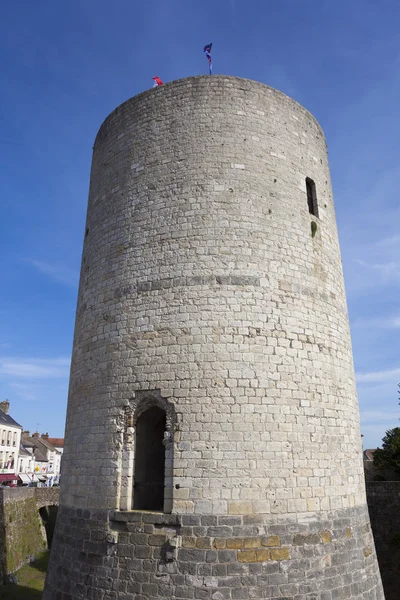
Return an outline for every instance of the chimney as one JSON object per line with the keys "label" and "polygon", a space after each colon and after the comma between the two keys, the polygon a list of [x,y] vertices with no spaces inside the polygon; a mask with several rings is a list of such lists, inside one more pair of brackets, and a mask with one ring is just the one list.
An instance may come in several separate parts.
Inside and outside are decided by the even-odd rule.
{"label": "chimney", "polygon": [[29,437],[30,433],[29,430],[25,430],[22,432],[22,436],[23,438],[25,437]]}
{"label": "chimney", "polygon": [[32,438],[39,438],[39,432],[36,432],[32,434]]}
{"label": "chimney", "polygon": [[47,434],[43,434],[42,432],[41,437],[41,438],[45,440],[48,440],[49,436],[48,432],[45,433]]}
{"label": "chimney", "polygon": [[8,414],[9,410],[10,402],[6,399],[0,403],[0,410],[1,410],[6,414]]}

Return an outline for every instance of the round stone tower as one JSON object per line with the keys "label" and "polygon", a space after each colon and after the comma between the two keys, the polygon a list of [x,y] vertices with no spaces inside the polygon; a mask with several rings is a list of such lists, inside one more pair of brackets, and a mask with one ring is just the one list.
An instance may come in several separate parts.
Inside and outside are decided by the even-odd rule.
{"label": "round stone tower", "polygon": [[384,599],[366,505],[358,411],[349,328],[326,146],[323,131],[310,113],[285,95],[258,82],[223,76],[182,79],[145,92],[120,105],[104,122],[95,141],[72,361],[60,506],[44,600],[268,599],[283,598],[293,600]]}

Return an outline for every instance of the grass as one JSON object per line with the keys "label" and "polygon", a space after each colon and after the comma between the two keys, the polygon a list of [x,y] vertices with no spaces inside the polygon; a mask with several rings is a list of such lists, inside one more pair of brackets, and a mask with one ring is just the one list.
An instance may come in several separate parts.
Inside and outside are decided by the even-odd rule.
{"label": "grass", "polygon": [[10,584],[0,588],[0,596],[1,600],[41,600],[43,591],[48,562],[49,556],[49,552],[44,552],[36,558],[33,563],[24,566],[15,573],[18,585]]}

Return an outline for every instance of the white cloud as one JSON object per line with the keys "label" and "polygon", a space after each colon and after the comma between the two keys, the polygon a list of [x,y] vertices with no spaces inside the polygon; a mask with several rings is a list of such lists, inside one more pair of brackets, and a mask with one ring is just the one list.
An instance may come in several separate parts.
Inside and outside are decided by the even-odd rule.
{"label": "white cloud", "polygon": [[[368,263],[363,260],[359,259],[354,259],[357,264],[368,269],[377,271],[382,277],[385,283],[389,283],[397,281],[400,281],[400,264],[393,261],[385,263]],[[371,281],[371,285],[374,285],[378,282],[374,281]]]}
{"label": "white cloud", "polygon": [[390,246],[400,244],[400,236],[398,235],[394,235],[382,239],[377,242],[376,245],[380,247],[383,246]]}
{"label": "white cloud", "polygon": [[395,422],[399,420],[399,411],[388,411],[383,409],[381,410],[366,410],[362,411],[361,416],[361,423],[371,425],[381,423],[390,423]]}
{"label": "white cloud", "polygon": [[371,329],[369,328],[380,329],[395,329],[400,328],[400,316],[391,316],[389,317],[383,317],[361,318],[357,318],[351,322],[352,327],[364,328]]}
{"label": "white cloud", "polygon": [[357,383],[379,383],[393,381],[393,382],[400,381],[400,367],[395,369],[385,370],[368,372],[360,373],[356,373],[356,379]]}
{"label": "white cloud", "polygon": [[28,259],[28,262],[32,265],[39,271],[54,280],[67,286],[76,288],[78,284],[79,274],[74,270],[69,268],[64,265],[56,264],[51,264],[43,261],[39,261],[32,259]]}
{"label": "white cloud", "polygon": [[38,396],[35,392],[35,386],[32,385],[32,382],[22,384],[14,382],[9,385],[16,392],[20,398],[27,400],[36,400]]}
{"label": "white cloud", "polygon": [[9,395],[11,399],[15,396],[22,399],[30,401],[36,400],[41,401],[45,398],[52,397],[65,397],[65,391],[68,384],[68,378],[63,377],[55,380],[54,378],[44,379],[30,379],[20,378],[17,380],[10,381],[8,385],[10,390]]}
{"label": "white cloud", "polygon": [[63,357],[52,359],[41,359],[12,357],[0,357],[0,376],[6,377],[27,378],[41,379],[54,378],[61,378],[68,377],[69,373],[70,362],[69,358]]}

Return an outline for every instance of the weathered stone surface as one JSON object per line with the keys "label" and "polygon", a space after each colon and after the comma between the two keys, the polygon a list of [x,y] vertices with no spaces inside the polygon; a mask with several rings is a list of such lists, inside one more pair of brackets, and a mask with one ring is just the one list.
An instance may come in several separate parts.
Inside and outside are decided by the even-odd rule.
{"label": "weathered stone surface", "polygon": [[[71,372],[61,495],[62,512],[43,600],[79,600],[93,597],[109,600],[172,598],[284,598],[300,600],[323,597],[383,600],[365,504],[358,410],[345,296],[325,140],[320,126],[306,110],[288,97],[262,84],[227,76],[187,78],[138,95],[116,109],[103,124],[95,141]],[[154,404],[166,412],[165,450],[166,454],[164,512],[129,516],[134,498],[135,424],[139,414]],[[309,213],[305,178],[315,181],[319,217]],[[90,518],[77,526],[76,510],[90,511]],[[150,536],[166,534],[164,545],[150,545]],[[262,540],[279,536],[279,545],[263,545]],[[310,220],[317,223],[316,234],[311,236]],[[90,532],[90,539],[81,541],[82,532]],[[365,547],[372,547],[372,555],[364,557]]]}
{"label": "weathered stone surface", "polygon": [[[32,558],[48,547],[47,535],[39,511],[44,507],[57,507],[59,502],[59,488],[34,488],[23,487],[19,488],[0,488],[0,587],[9,574],[14,572]],[[54,522],[50,522],[49,527],[54,528]]]}
{"label": "weathered stone surface", "polygon": [[279,536],[271,536],[267,537],[263,537],[261,542],[263,546],[271,547],[280,546],[280,540]]}
{"label": "weathered stone surface", "polygon": [[[74,600],[111,595],[117,589],[117,599],[127,600],[128,588],[136,600],[202,597],[210,593],[210,599],[222,589],[225,597],[231,599],[244,597],[259,598],[317,599],[332,598],[355,599],[384,598],[381,591],[372,535],[368,523],[368,514],[365,507],[341,510],[326,515],[326,522],[332,537],[330,545],[321,543],[297,545],[299,535],[307,538],[304,525],[289,521],[279,525],[284,546],[265,547],[263,541],[277,542],[277,536],[269,535],[276,526],[268,523],[268,519],[260,514],[258,525],[265,533],[265,537],[218,538],[192,537],[188,548],[187,539],[177,533],[185,517],[178,517],[178,529],[167,533],[162,547],[152,545],[164,536],[157,533],[158,523],[153,524],[147,534],[142,533],[149,514],[136,512],[136,533],[130,533],[128,521],[119,530],[117,544],[109,540],[104,525],[108,515],[97,512],[88,515],[84,530],[91,524],[91,542],[78,535],[76,510],[62,508],[58,520],[58,534],[52,556],[53,564],[64,565],[61,570],[51,570],[48,576],[46,593],[50,599],[53,588],[63,590],[66,600]],[[77,555],[83,568],[75,573],[72,581],[66,564],[75,564]],[[320,521],[310,521],[306,527],[311,531],[320,527]],[[217,522],[213,532],[225,532],[225,526]],[[201,546],[213,546],[213,551],[193,546],[199,539]],[[353,535],[349,538],[346,523],[352,521]],[[245,533],[247,528],[242,517],[242,525],[235,525]],[[122,521],[110,521],[111,529],[116,522],[120,525]],[[152,550],[156,550],[158,554],[151,556]],[[224,547],[220,547],[219,540],[225,543]],[[116,512],[111,517],[119,518]]]}
{"label": "weathered stone surface", "polygon": [[[369,511],[374,539],[382,577],[386,600],[397,600],[399,596],[400,582],[400,572],[399,568],[400,558],[400,481],[367,481],[366,485]],[[350,527],[348,533],[352,533]]]}

